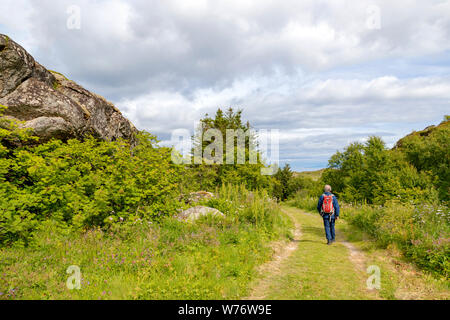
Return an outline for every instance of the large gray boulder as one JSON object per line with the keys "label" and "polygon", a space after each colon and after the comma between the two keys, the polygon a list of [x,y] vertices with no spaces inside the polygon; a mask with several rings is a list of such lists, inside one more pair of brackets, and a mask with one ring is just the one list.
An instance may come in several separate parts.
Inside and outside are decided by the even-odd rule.
{"label": "large gray boulder", "polygon": [[200,218],[201,217],[205,216],[224,217],[224,214],[218,210],[217,209],[204,206],[196,206],[185,210],[178,214],[178,219],[183,220],[190,221],[194,221]]}
{"label": "large gray boulder", "polygon": [[122,138],[129,140],[134,144],[136,130],[132,123],[124,117],[114,105],[98,95],[92,93],[60,74],[46,69],[38,63],[34,59],[27,51],[8,37],[0,33],[0,104],[8,107],[4,115],[24,122],[23,126],[33,129],[35,135],[39,136],[41,142],[54,138],[62,139],[77,138],[82,138],[88,135],[110,141]]}

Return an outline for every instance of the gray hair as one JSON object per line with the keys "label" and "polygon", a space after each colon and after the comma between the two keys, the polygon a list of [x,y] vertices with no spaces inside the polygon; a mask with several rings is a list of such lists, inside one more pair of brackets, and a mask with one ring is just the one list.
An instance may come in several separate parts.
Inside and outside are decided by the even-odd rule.
{"label": "gray hair", "polygon": [[330,185],[325,185],[324,190],[326,192],[331,192],[332,189]]}

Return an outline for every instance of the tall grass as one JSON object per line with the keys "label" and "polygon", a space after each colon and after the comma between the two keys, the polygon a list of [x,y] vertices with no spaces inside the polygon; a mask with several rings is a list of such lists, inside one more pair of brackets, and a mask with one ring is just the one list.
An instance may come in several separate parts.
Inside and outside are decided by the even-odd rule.
{"label": "tall grass", "polygon": [[310,211],[316,212],[317,209],[318,197],[314,197],[310,196],[307,192],[303,191],[299,191],[287,202],[292,205],[299,208]]}
{"label": "tall grass", "polygon": [[[109,229],[91,229],[85,232],[61,230],[55,221],[44,222],[35,235],[32,245],[28,247],[0,248],[0,299],[235,299],[247,295],[248,285],[256,274],[256,267],[271,257],[271,250],[268,244],[271,239],[288,235],[287,220],[281,213],[277,204],[263,191],[250,192],[241,186],[225,185],[217,189],[217,196],[207,202],[224,213],[226,218],[203,218],[193,222],[184,222],[172,217],[162,217],[160,221],[128,220],[112,224]],[[80,290],[69,290],[66,286],[68,275],[65,270],[72,265],[80,266],[83,281]]]}
{"label": "tall grass", "polygon": [[216,193],[217,197],[208,200],[203,204],[217,209],[222,212],[236,223],[249,223],[255,226],[269,234],[273,233],[278,234],[280,230],[284,230],[288,222],[286,218],[281,214],[279,205],[277,203],[276,199],[272,198],[265,189],[252,191],[247,190],[244,185],[237,186],[230,184],[224,184],[216,189]]}
{"label": "tall grass", "polygon": [[356,205],[346,204],[342,204],[342,217],[365,231],[375,238],[381,246],[386,246],[392,244],[396,244],[403,252],[408,257],[419,266],[433,273],[441,275],[447,278],[450,276],[450,210],[447,206],[429,204],[419,205],[400,203],[397,201],[389,201],[383,206]]}

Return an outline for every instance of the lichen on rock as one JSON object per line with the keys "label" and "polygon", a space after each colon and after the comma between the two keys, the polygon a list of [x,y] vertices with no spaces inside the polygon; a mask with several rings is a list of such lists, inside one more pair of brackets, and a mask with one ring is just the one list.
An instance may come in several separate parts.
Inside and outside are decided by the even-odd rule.
{"label": "lichen on rock", "polygon": [[89,91],[57,72],[48,70],[38,63],[34,59],[25,49],[5,35],[0,34],[0,104],[6,106],[5,115],[24,122],[23,126],[32,129],[42,142],[55,138],[66,140],[72,138],[82,138],[88,135],[110,141],[122,138],[130,141],[134,144],[137,131],[133,124],[127,119],[122,114],[113,104],[102,97]]}

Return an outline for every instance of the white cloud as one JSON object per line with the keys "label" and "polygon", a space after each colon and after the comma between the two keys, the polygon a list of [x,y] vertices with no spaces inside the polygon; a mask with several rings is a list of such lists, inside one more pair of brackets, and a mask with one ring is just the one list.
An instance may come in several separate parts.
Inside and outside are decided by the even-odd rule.
{"label": "white cloud", "polygon": [[[0,29],[22,44],[46,67],[61,71],[76,81],[114,101],[137,126],[159,134],[166,139],[172,129],[183,127],[191,129],[194,122],[206,113],[213,113],[217,107],[244,107],[244,116],[258,128],[281,128],[282,157],[292,159],[318,158],[322,164],[328,155],[353,139],[360,140],[369,134],[380,133],[390,143],[416,126],[436,122],[449,110],[450,92],[449,68],[450,36],[450,1],[430,1],[408,0],[400,2],[384,0],[298,1],[242,0],[169,0],[165,1],[131,0],[62,0],[58,1],[4,0],[0,3]],[[66,25],[67,15],[66,10],[69,5],[77,5],[81,8],[82,30],[67,30]],[[380,9],[380,29],[367,28],[367,8],[373,5]],[[332,142],[321,142],[328,136],[333,138]],[[441,57],[440,62],[433,62],[434,57]]]}
{"label": "white cloud", "polygon": [[252,78],[236,81],[229,87],[218,91],[210,88],[196,90],[189,99],[176,92],[158,92],[135,99],[116,102],[126,115],[141,128],[168,137],[174,129],[183,128],[193,131],[194,123],[206,113],[213,114],[217,107],[236,106],[244,106],[244,117],[250,120],[256,129],[279,129],[282,157],[318,156],[329,155],[353,141],[362,141],[369,135],[381,135],[390,146],[399,138],[411,130],[411,125],[419,122],[432,123],[439,119],[449,110],[450,94],[450,78],[425,78],[399,79],[393,76],[388,76],[365,80],[357,79],[329,79],[321,81],[317,80],[298,86],[295,76],[292,80],[287,76],[276,78]]}

